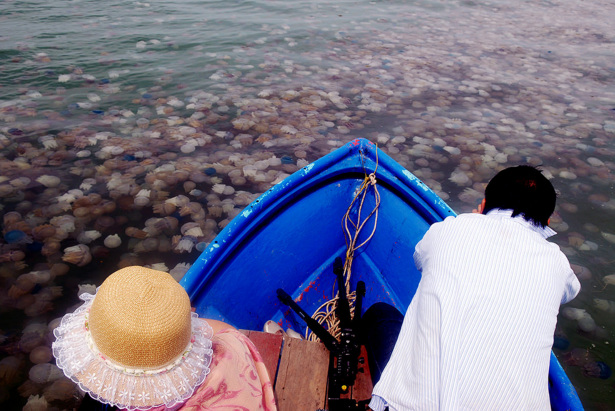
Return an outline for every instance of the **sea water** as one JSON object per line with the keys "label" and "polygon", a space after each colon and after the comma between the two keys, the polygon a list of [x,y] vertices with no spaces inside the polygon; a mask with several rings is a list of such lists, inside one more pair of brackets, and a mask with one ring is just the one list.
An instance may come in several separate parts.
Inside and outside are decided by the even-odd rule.
{"label": "sea water", "polygon": [[[0,204],[3,223],[0,276],[0,379],[0,398],[6,406],[21,407],[31,395],[43,395],[62,408],[76,403],[49,394],[53,381],[32,383],[34,363],[46,360],[45,350],[57,318],[78,304],[77,289],[92,289],[121,265],[141,264],[170,271],[178,277],[213,237],[256,196],[297,169],[356,137],[367,137],[430,186],[458,212],[469,212],[480,202],[485,183],[500,169],[521,163],[540,166],[559,192],[559,204],[551,225],[560,234],[553,239],[568,256],[584,288],[578,297],[561,311],[554,348],[587,409],[608,409],[615,401],[611,367],[615,366],[615,280],[613,276],[615,132],[615,4],[603,1],[512,2],[498,1],[133,1],[32,1],[4,1],[0,5]],[[188,236],[186,224],[196,222],[203,235]]]}

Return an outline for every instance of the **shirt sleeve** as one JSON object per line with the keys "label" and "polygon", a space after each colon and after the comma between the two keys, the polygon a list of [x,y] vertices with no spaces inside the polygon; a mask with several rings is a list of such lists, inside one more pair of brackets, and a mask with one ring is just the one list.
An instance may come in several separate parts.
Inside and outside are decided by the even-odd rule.
{"label": "shirt sleeve", "polygon": [[416,244],[413,256],[416,268],[420,271],[422,271],[424,265],[425,259],[428,254],[430,247],[437,238],[443,227],[447,222],[447,220],[455,218],[456,217],[451,216],[446,218],[440,222],[433,223],[426,232],[421,240]]}
{"label": "shirt sleeve", "polygon": [[370,409],[374,411],[383,411],[386,409],[387,405],[386,401],[382,398],[380,396],[374,395],[373,395],[369,404]]}
{"label": "shirt sleeve", "polygon": [[581,287],[580,283],[573,270],[568,265],[568,272],[566,277],[565,284],[564,292],[562,297],[561,304],[565,304],[575,298],[579,292]]}

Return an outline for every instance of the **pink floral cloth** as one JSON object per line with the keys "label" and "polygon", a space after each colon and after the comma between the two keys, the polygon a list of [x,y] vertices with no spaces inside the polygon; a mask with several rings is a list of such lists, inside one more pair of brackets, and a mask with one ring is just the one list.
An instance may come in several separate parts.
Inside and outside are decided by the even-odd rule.
{"label": "pink floral cloth", "polygon": [[[245,411],[277,411],[273,389],[273,385],[261,356],[251,340],[237,330],[228,328],[216,333],[213,338],[213,358],[210,366],[211,370],[205,381],[196,391],[194,395],[181,405],[173,407],[173,410],[192,411],[200,410]],[[161,411],[167,409],[164,407],[158,407],[151,410]]]}

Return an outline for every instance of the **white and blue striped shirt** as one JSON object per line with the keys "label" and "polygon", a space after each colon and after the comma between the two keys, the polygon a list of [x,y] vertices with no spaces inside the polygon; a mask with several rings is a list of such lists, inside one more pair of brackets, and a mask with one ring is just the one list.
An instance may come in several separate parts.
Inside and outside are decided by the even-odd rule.
{"label": "white and blue striped shirt", "polygon": [[567,259],[558,246],[545,240],[555,231],[536,227],[519,216],[512,219],[510,210],[493,210],[487,214],[464,214],[433,224],[416,247],[414,257],[417,268],[422,271],[422,278],[415,295],[406,312],[402,328],[390,360],[374,390],[370,408],[380,411],[387,405],[394,410],[549,410],[548,375],[551,347],[560,304],[570,301],[581,289]]}

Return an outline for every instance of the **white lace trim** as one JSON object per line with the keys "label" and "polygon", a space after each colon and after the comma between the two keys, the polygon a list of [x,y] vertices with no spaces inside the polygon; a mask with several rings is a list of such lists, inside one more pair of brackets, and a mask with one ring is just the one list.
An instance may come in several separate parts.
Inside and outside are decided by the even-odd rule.
{"label": "white lace trim", "polygon": [[84,293],[79,297],[86,302],[73,313],[65,315],[60,324],[54,331],[56,340],[51,347],[58,367],[84,391],[97,401],[114,406],[131,410],[143,410],[162,405],[169,407],[185,401],[192,396],[196,388],[203,383],[208,374],[213,352],[211,339],[213,335],[213,331],[207,322],[198,318],[198,314],[192,313],[192,334],[191,345],[171,366],[166,366],[161,370],[139,370],[123,369],[105,359],[97,350],[93,350],[87,337],[86,317],[95,295]]}

